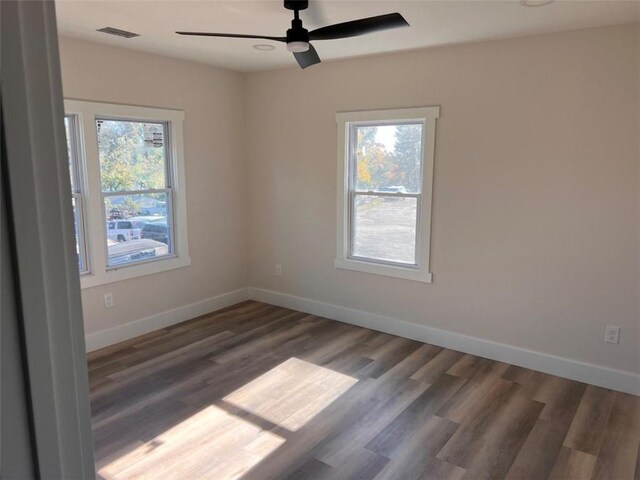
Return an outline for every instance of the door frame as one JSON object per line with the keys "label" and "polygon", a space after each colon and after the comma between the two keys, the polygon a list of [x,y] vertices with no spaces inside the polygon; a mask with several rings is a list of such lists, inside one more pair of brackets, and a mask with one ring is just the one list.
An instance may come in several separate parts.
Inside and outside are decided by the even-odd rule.
{"label": "door frame", "polygon": [[89,392],[79,276],[78,272],[64,124],[64,110],[54,2],[45,0],[17,1],[0,1],[2,90],[1,96],[6,152],[2,159],[3,197],[8,213],[8,242],[11,247],[17,322],[20,330],[25,388],[29,399],[27,407],[30,418],[34,469],[37,478],[83,479],[95,478],[90,419]]}

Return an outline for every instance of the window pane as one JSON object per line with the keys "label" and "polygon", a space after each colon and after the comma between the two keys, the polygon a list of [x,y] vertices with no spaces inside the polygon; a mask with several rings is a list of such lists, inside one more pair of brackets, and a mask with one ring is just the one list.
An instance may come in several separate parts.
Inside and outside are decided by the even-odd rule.
{"label": "window pane", "polygon": [[97,125],[102,191],[107,192],[161,189],[167,187],[166,174],[166,147],[164,127],[163,123],[149,123],[115,120],[97,120]]}
{"label": "window pane", "polygon": [[419,193],[421,189],[422,133],[423,123],[412,124],[369,126],[355,126],[356,176],[356,191],[373,191],[399,193]]}
{"label": "window pane", "polygon": [[76,251],[78,258],[78,263],[79,271],[83,272],[86,268],[83,263],[81,248],[80,244],[81,240],[78,233],[80,230],[80,210],[76,198],[72,198],[73,213],[74,217],[75,237],[75,241]]}
{"label": "window pane", "polygon": [[354,217],[352,255],[356,256],[409,264],[416,264],[415,254],[417,207],[417,198],[387,197],[382,197],[363,195],[356,195],[354,203]]}
{"label": "window pane", "polygon": [[169,220],[168,193],[146,193],[145,194],[104,196],[105,210],[108,220],[106,225],[108,257],[108,266],[113,267],[151,259],[168,255],[173,252],[172,241],[173,237]]}
{"label": "window pane", "polygon": [[71,117],[65,116],[64,121],[66,137],[68,158],[69,172],[71,184],[72,191],[75,191],[75,177],[73,164],[72,145],[72,121]]}

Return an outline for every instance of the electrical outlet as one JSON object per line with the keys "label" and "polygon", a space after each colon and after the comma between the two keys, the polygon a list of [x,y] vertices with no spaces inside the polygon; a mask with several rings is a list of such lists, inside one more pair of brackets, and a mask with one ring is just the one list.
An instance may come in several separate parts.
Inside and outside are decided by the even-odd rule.
{"label": "electrical outlet", "polygon": [[113,293],[109,292],[104,295],[104,298],[105,308],[110,308],[114,306],[113,295]]}
{"label": "electrical outlet", "polygon": [[619,344],[620,327],[614,326],[607,326],[605,330],[605,342],[615,344]]}
{"label": "electrical outlet", "polygon": [[278,277],[282,277],[282,265],[278,264],[276,264],[275,267],[275,276]]}

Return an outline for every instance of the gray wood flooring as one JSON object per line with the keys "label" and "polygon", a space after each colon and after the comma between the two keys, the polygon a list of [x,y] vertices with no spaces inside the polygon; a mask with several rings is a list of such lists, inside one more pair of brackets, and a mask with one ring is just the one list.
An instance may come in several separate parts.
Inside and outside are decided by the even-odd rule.
{"label": "gray wood flooring", "polygon": [[640,398],[394,336],[256,302],[247,302],[89,354],[94,445],[99,476],[105,479],[403,479],[639,479]]}

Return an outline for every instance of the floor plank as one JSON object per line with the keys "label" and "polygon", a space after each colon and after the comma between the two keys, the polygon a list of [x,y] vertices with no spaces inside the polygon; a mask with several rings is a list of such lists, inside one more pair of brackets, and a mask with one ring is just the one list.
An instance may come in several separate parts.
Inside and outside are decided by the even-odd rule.
{"label": "floor plank", "polygon": [[535,480],[548,478],[555,464],[558,455],[563,443],[568,427],[556,424],[548,420],[539,418],[527,438],[515,460],[508,472],[506,478],[509,480]]}
{"label": "floor plank", "polygon": [[[433,475],[435,468],[441,461],[436,458],[437,454],[456,431],[458,425],[445,419],[435,416],[431,416],[426,420],[416,425],[414,432],[410,436],[405,434],[405,440],[393,446],[387,445],[384,449],[379,442],[374,441],[366,447],[382,455],[390,457],[390,461],[375,479],[378,480],[393,480],[399,478],[413,480],[421,478],[428,472]],[[465,471],[456,466],[454,470],[459,469],[463,475]]]}
{"label": "floor plank", "polygon": [[[390,458],[396,450],[403,447],[409,440],[419,435],[422,428],[441,406],[447,402],[464,384],[464,380],[448,375],[444,375],[432,385],[410,405],[394,419],[375,437],[366,445],[368,449]],[[452,425],[458,425],[453,422],[448,423]],[[441,423],[447,422],[443,418]]]}
{"label": "floor plank", "polygon": [[505,398],[503,404],[495,405],[485,414],[478,415],[472,419],[466,419],[464,424],[456,432],[439,453],[438,458],[467,470],[465,477],[474,479],[487,478],[501,478],[505,477],[536,422],[544,405],[513,393]]}
{"label": "floor plank", "polygon": [[627,394],[616,392],[609,418],[594,470],[593,479],[597,480],[633,478],[638,460],[638,451],[640,447],[640,398]]}
{"label": "floor plank", "polygon": [[549,477],[550,480],[581,480],[590,479],[596,460],[595,456],[565,447],[562,448],[552,471]]}
{"label": "floor plank", "polygon": [[460,352],[444,349],[435,357],[416,372],[411,378],[417,381],[431,383],[436,380],[465,355]]}
{"label": "floor plank", "polygon": [[564,443],[564,445],[572,449],[595,456],[597,455],[602,441],[615,396],[615,392],[605,389],[593,386],[588,386],[585,392],[579,407],[574,417],[570,428]]}

